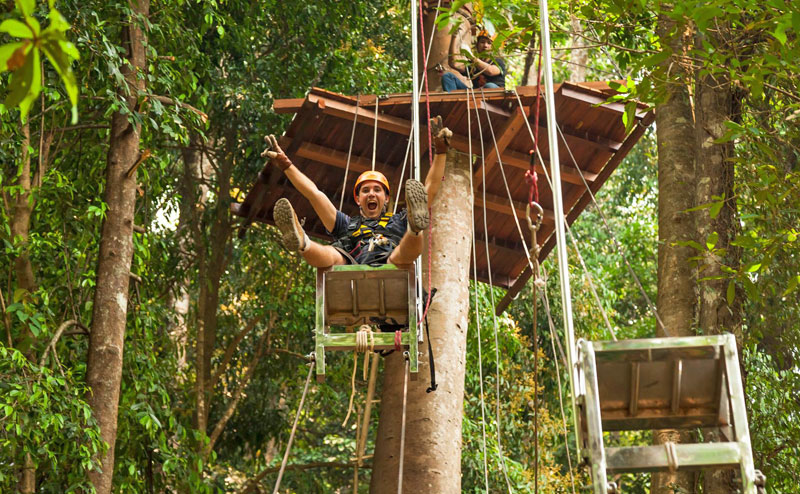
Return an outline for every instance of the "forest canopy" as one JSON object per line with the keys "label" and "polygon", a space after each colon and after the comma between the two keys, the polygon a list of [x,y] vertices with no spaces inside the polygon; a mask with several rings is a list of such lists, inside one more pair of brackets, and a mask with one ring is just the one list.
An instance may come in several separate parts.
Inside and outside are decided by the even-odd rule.
{"label": "forest canopy", "polygon": [[[284,133],[291,119],[272,110],[276,99],[303,98],[312,86],[347,95],[400,93],[411,91],[411,2],[388,1],[203,0],[59,1],[14,0],[0,3],[0,319],[0,492],[263,492],[273,487],[307,376],[315,307],[315,271],[281,246],[276,228],[255,222],[243,237],[229,206],[242,200],[264,166],[264,135]],[[738,344],[755,466],[768,477],[768,492],[795,493],[800,476],[800,249],[800,89],[800,6],[797,2],[737,0],[686,2],[575,0],[549,4],[555,81],[609,81],[629,117],[642,102],[662,116],[630,153],[597,195],[600,211],[590,207],[571,225],[570,272],[576,332],[588,340],[621,339],[661,336],[650,302],[665,314],[676,314],[662,296],[681,297],[679,335],[734,333]],[[556,259],[542,263],[548,310],[531,294],[532,280],[505,312],[495,317],[493,306],[505,290],[470,281],[460,483],[462,492],[571,492],[588,483],[587,470],[578,466],[566,373],[557,349],[564,342]],[[280,492],[368,492],[379,404],[365,433],[354,419],[343,427],[351,390],[352,358],[349,353],[329,357],[327,382],[310,387]],[[537,3],[514,0],[472,2],[474,22],[494,35],[493,56],[506,59],[506,88],[536,84],[540,17]],[[427,1],[424,14],[438,19],[437,29],[451,33],[464,1]],[[616,477],[623,492],[667,492],[647,475]],[[710,474],[679,485],[689,492],[736,492],[712,483]],[[366,378],[356,374],[355,418],[364,414]],[[613,438],[621,443],[651,439],[646,433]],[[366,434],[366,455],[360,455],[356,435]],[[663,271],[665,255],[675,259],[674,269]]]}

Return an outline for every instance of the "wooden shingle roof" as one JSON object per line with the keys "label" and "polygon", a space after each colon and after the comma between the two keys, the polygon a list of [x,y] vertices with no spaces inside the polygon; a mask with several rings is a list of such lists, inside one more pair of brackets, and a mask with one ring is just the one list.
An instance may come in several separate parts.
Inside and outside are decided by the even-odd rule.
{"label": "wooden shingle roof", "polygon": [[[485,210],[489,235],[477,227],[478,280],[488,282],[488,265],[483,244],[489,245],[493,284],[510,289],[500,308],[523,287],[530,273],[514,216],[518,218],[527,242],[530,236],[524,219],[529,187],[524,178],[532,142],[525,118],[534,129],[536,87],[517,87],[522,109],[513,90],[493,89],[475,93],[474,103],[465,91],[429,94],[431,116],[440,115],[454,134],[450,145],[462,153],[469,152],[467,109],[471,111],[472,154],[476,156],[473,172],[475,225],[482,225]],[[388,176],[395,197],[411,133],[411,94],[346,96],[314,87],[305,98],[277,100],[273,109],[279,113],[295,113],[294,118],[280,141],[281,146],[296,166],[314,181],[339,206],[354,120],[355,126],[343,210],[349,214],[357,213],[351,190],[359,173],[372,168],[374,127],[377,121],[376,169]],[[627,136],[622,120],[624,105],[620,103],[602,104],[613,93],[605,82],[565,83],[555,86],[556,118],[564,138],[559,141],[564,206],[569,223],[573,222],[590,201],[586,183],[595,194],[655,118],[653,113],[641,110],[636,113],[637,124]],[[330,240],[310,205],[275,167],[266,166],[243,203],[233,205],[233,212],[246,219],[243,229],[252,221],[272,223],[272,208],[280,197],[289,197],[310,236]],[[540,260],[544,259],[555,244],[552,194],[538,162],[540,199],[546,215],[538,237],[541,247]],[[549,155],[544,104],[542,100],[539,121],[540,153],[549,170]],[[427,135],[421,128],[423,176],[427,168]],[[486,200],[484,204],[482,185],[484,173],[486,178]],[[514,204],[509,203],[503,172]],[[426,105],[422,103],[420,114],[424,119]],[[480,123],[479,127],[475,110],[476,102]]]}

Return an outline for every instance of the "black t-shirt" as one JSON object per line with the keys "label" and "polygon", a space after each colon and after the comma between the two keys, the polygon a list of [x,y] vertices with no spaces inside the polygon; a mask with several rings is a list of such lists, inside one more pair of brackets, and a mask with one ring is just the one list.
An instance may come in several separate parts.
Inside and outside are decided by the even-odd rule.
{"label": "black t-shirt", "polygon": [[[500,87],[505,87],[505,61],[501,58],[497,58],[495,59],[480,59],[484,62],[496,66],[500,69],[500,73],[498,75],[492,76],[487,75],[485,71],[481,72],[476,70],[473,66],[470,70],[470,73],[479,72],[472,76],[473,84],[476,89],[484,86],[488,83],[493,83]],[[465,70],[461,75],[468,76]]]}
{"label": "black t-shirt", "polygon": [[385,264],[390,254],[399,243],[407,229],[407,213],[405,208],[396,214],[388,212],[377,219],[368,219],[359,215],[351,217],[338,210],[333,231],[328,233],[336,239],[332,245],[345,251],[359,264]]}

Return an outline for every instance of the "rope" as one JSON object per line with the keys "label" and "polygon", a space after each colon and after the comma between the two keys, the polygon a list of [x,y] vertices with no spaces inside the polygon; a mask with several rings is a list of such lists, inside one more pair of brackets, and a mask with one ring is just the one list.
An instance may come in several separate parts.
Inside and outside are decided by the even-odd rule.
{"label": "rope", "polygon": [[[501,378],[499,364],[500,359],[499,350],[498,332],[492,276],[491,262],[488,243],[485,243],[485,252],[487,263],[487,269],[489,281],[490,300],[492,307],[492,313],[496,359],[496,384],[495,388],[496,400],[496,415],[495,419],[496,431],[496,438],[498,445],[498,454],[503,475],[509,492],[512,492],[510,481],[508,477],[502,445],[501,436],[500,391],[500,382]],[[475,98],[474,90],[471,90],[472,97],[475,102],[475,108],[478,124],[481,146],[481,155],[483,213],[484,234],[484,238],[489,238],[486,210],[486,188],[485,165],[485,153],[483,142],[482,126],[480,122],[480,117],[477,102]],[[495,140],[495,148],[499,163],[501,163],[500,154]],[[491,120],[489,119],[490,129],[491,127]],[[518,221],[516,226],[520,227]],[[516,222],[516,214],[514,216]],[[493,140],[494,135],[492,131]]]}
{"label": "rope", "polygon": [[316,362],[312,361],[310,365],[304,388],[291,431],[290,435],[282,461],[273,491],[273,494],[277,494],[279,489],[280,485],[286,466],[288,458],[295,435],[300,416],[302,411],[314,368]]}
{"label": "rope", "polygon": [[353,406],[355,391],[355,376],[357,372],[358,362],[358,353],[364,353],[363,378],[365,381],[367,378],[367,372],[369,364],[369,355],[374,349],[374,334],[370,325],[365,324],[360,326],[356,334],[356,343],[354,353],[354,363],[351,378],[351,392],[349,400],[348,411],[341,427],[345,427],[353,410]]}
{"label": "rope", "polygon": [[[542,289],[540,293],[546,313],[551,338],[550,339],[554,363],[556,372],[558,394],[559,398],[559,406],[562,424],[562,431],[565,443],[566,454],[571,483],[571,488],[572,494],[576,493],[573,469],[569,447],[569,438],[566,417],[564,409],[562,387],[560,375],[560,370],[558,362],[558,354],[556,351],[556,344],[559,340],[557,338],[546,289]],[[567,362],[562,350],[561,355],[562,360]],[[546,272],[543,277],[546,279]]]}
{"label": "rope", "polygon": [[348,177],[355,132],[357,121],[359,108],[360,98],[360,93],[357,93],[356,110],[354,115],[348,152],[346,166],[342,187],[342,193],[340,199],[339,210],[342,210],[344,198],[346,194],[346,186]]}
{"label": "rope", "polygon": [[378,113],[379,109],[378,107],[379,99],[377,94],[376,94],[374,114],[375,114],[374,122],[373,139],[372,159],[371,168],[373,172],[375,170],[376,160],[377,137],[378,125]]}
{"label": "rope", "polygon": [[374,334],[370,325],[363,324],[356,333],[356,347],[355,352],[361,353],[374,351]]}
{"label": "rope", "polygon": [[678,470],[679,464],[676,445],[674,442],[669,441],[664,443],[665,448],[669,472],[674,473]]}
{"label": "rope", "polygon": [[[398,184],[396,199],[394,204],[393,213],[396,213],[401,189],[402,180],[405,173],[405,169],[411,147],[413,131],[413,126],[409,134],[407,147],[400,176],[400,184]],[[432,24],[431,33],[427,49],[427,53],[425,56],[425,61],[426,71],[429,60],[430,53],[433,41],[433,31],[435,28],[435,23]],[[441,6],[441,0],[438,0],[436,10],[437,12]],[[420,90],[422,84],[420,82]],[[423,34],[423,40],[424,38],[424,32]]]}
{"label": "rope", "polygon": [[[658,325],[667,337],[672,336],[663,323],[656,308],[647,294],[621,246],[609,224],[603,211],[597,202],[595,196],[582,173],[578,173],[588,193],[592,203],[601,218],[605,228],[610,236],[618,253],[623,259],[629,272],[633,278],[646,301],[649,308],[654,315]],[[581,171],[561,129],[557,125],[557,130],[576,168]]]}
{"label": "rope", "polygon": [[404,367],[403,401],[402,409],[401,422],[400,445],[398,479],[398,494],[402,494],[403,473],[404,459],[405,431],[406,433],[406,415],[409,367],[409,360],[406,352]]}
{"label": "rope", "polygon": [[[477,332],[477,340],[479,367],[479,381],[481,413],[482,447],[483,457],[485,492],[488,494],[489,490],[488,469],[488,458],[486,448],[486,431],[485,408],[483,381],[482,356],[480,309],[477,287],[477,279],[478,275],[477,266],[477,252],[474,213],[473,215],[473,222],[471,223],[472,243],[473,273],[473,279],[476,280],[473,286],[475,309],[475,316]],[[472,157],[471,120],[471,113],[467,110],[468,130],[468,146],[470,161]],[[470,190],[472,191],[474,187],[473,182],[473,175],[469,172],[470,182]]]}
{"label": "rope", "polygon": [[[565,223],[566,230],[570,238],[590,287],[593,297],[599,308],[607,328],[609,331],[613,340],[617,340],[616,334],[610,322],[605,308],[600,300],[593,283],[593,278],[584,261],[577,243],[569,225]],[[535,148],[535,155],[539,160],[548,183],[552,191],[553,186],[549,173],[538,150],[538,140],[531,128],[528,119],[524,118],[526,125]],[[521,98],[514,87],[514,92],[518,102],[518,106],[523,115],[522,104]],[[534,268],[533,264],[529,264],[532,272]],[[537,133],[539,128],[537,122]],[[579,171],[581,169],[576,165]]]}

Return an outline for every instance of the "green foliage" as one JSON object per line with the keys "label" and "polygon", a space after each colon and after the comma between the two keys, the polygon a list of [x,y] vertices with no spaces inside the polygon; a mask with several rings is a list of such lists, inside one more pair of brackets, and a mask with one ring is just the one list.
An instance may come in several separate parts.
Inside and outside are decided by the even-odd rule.
{"label": "green foliage", "polygon": [[18,106],[23,122],[33,103],[42,91],[43,69],[41,65],[42,54],[48,59],[62,80],[72,107],[72,124],[77,122],[78,83],[72,70],[72,63],[80,58],[78,50],[66,37],[66,33],[71,27],[58,10],[53,7],[53,1],[49,1],[49,11],[47,15],[50,22],[44,30],[35,16],[35,0],[15,0],[17,9],[22,19],[4,19],[0,25],[0,32],[23,40],[0,46],[0,72],[11,71],[12,73],[8,87],[8,93],[3,104],[6,110]]}
{"label": "green foliage", "polygon": [[[0,488],[5,492],[14,492],[17,480],[17,466],[23,464],[26,455],[30,455],[44,480],[38,487],[40,492],[51,493],[95,492],[86,475],[89,470],[98,468],[92,456],[105,450],[105,445],[100,437],[99,429],[93,418],[91,409],[83,398],[87,391],[80,378],[71,372],[56,374],[49,369],[39,367],[29,362],[21,352],[0,343],[0,443],[0,449],[3,453],[3,460],[0,464]],[[83,368],[76,368],[77,373],[83,372]]]}

